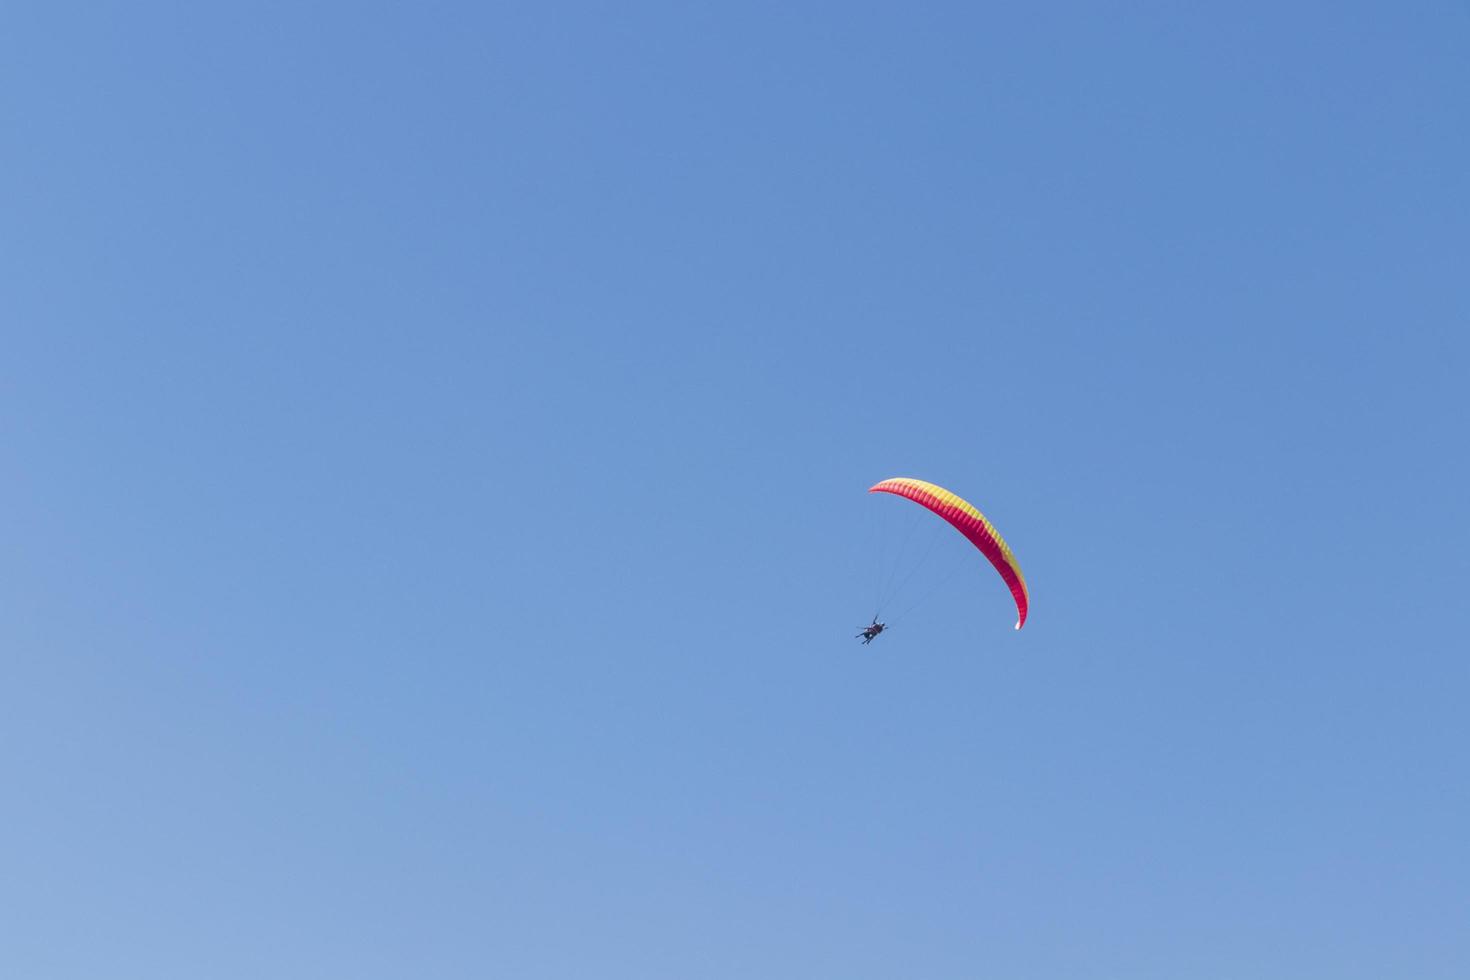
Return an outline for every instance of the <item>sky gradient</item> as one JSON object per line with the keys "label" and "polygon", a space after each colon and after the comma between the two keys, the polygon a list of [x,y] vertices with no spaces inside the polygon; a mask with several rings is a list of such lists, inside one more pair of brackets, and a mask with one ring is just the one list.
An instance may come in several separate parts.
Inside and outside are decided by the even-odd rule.
{"label": "sky gradient", "polygon": [[[0,435],[0,923],[0,974],[30,978],[868,978],[1460,980],[1470,972],[1467,361],[1470,350],[1470,14],[1458,4],[1125,5],[526,3],[18,3],[0,33]],[[863,492],[894,475],[929,479],[975,503],[1012,545],[1031,591],[1025,630],[993,569],[910,503]],[[906,583],[891,633],[858,645],[896,539],[932,556]]]}

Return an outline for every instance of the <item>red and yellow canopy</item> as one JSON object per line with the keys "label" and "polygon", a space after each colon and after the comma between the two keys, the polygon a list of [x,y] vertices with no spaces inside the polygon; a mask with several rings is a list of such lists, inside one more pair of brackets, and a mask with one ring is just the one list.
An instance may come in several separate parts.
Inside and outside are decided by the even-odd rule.
{"label": "red and yellow canopy", "polygon": [[957,529],[985,555],[1003,578],[1013,595],[1018,611],[1017,630],[1021,629],[1027,617],[1029,601],[1026,583],[1014,554],[995,528],[974,506],[946,489],[925,481],[911,478],[895,478],[885,480],[871,487],[869,492],[890,493],[913,501],[937,514]]}

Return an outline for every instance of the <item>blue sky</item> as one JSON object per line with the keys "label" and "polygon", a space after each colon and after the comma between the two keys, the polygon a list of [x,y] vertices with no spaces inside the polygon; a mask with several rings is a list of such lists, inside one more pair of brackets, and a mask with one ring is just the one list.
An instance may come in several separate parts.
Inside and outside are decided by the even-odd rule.
{"label": "blue sky", "polygon": [[[1456,4],[1134,5],[805,4],[12,4],[0,44],[1,334],[0,740],[2,972],[31,978],[398,977],[1460,978],[1470,974],[1467,605],[1466,441],[1470,234],[1470,17]],[[866,486],[896,474],[929,478],[973,500],[1013,544],[1032,589],[1032,619],[1015,634],[1007,592],[984,563]],[[869,649],[851,638],[908,533],[912,610]]]}

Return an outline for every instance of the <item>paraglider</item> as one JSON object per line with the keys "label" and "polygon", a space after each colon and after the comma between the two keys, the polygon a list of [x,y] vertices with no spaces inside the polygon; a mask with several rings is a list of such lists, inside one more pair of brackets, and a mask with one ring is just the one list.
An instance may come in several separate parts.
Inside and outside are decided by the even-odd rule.
{"label": "paraglider", "polygon": [[[922,480],[910,478],[893,478],[882,481],[870,488],[869,492],[893,494],[911,500],[941,517],[962,534],[990,561],[1009,589],[1015,601],[1018,617],[1014,628],[1019,631],[1026,621],[1029,605],[1029,593],[1019,565],[1012,551],[994,527],[974,506],[948,490]],[[871,642],[872,636],[868,636],[863,642]]]}
{"label": "paraglider", "polygon": [[855,636],[862,639],[863,645],[867,645],[887,628],[885,624],[878,622],[876,615],[869,626],[862,628],[860,633]]}

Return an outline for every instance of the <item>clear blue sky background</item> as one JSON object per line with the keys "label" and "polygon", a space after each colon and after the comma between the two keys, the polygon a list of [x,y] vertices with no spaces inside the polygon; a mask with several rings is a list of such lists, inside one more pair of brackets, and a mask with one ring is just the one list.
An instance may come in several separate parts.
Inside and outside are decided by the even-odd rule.
{"label": "clear blue sky background", "polygon": [[[1470,353],[1470,15],[1461,3],[1148,4],[66,3],[10,3],[0,41],[0,529],[0,973],[25,978],[1129,978],[1463,978],[1470,975],[1467,358]],[[943,538],[909,590],[932,597],[866,650],[851,635],[874,610],[875,528],[911,515],[864,488],[894,474],[924,476],[972,498],[1013,543],[1032,587],[1032,621],[1017,635],[1001,582]]]}

